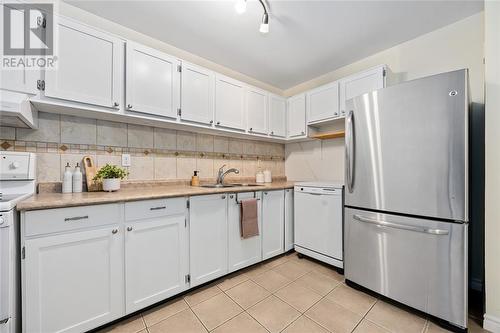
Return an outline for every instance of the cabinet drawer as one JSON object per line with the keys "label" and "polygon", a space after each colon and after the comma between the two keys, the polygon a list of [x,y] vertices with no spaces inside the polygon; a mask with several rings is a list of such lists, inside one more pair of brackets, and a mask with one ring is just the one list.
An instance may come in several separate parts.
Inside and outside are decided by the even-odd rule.
{"label": "cabinet drawer", "polygon": [[163,199],[129,202],[125,203],[125,220],[129,221],[152,218],[171,215],[184,214],[186,209],[186,197],[181,197],[179,198]]}
{"label": "cabinet drawer", "polygon": [[106,204],[104,205],[85,206],[66,208],[41,210],[35,211],[29,211],[25,213],[25,235],[30,236],[75,230],[118,223],[121,219],[120,204]]}

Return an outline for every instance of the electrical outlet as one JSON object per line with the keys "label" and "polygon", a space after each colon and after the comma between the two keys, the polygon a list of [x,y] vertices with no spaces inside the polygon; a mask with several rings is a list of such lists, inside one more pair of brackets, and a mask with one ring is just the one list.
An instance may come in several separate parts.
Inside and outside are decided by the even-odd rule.
{"label": "electrical outlet", "polygon": [[123,154],[121,155],[122,157],[122,162],[121,162],[123,167],[130,167],[131,165],[131,158],[130,154]]}

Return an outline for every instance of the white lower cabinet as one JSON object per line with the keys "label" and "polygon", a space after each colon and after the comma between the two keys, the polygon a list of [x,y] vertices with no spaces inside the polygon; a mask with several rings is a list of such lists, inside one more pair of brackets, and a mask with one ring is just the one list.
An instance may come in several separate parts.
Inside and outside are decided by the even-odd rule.
{"label": "white lower cabinet", "polygon": [[142,220],[131,223],[127,223],[125,235],[125,270],[126,292],[126,312],[131,313],[186,290],[187,284],[186,280],[188,260],[186,242],[185,214],[180,215],[166,216]]}
{"label": "white lower cabinet", "polygon": [[274,190],[272,191],[267,191],[263,192],[262,207],[262,252],[263,260],[276,256],[284,252],[284,190]]}
{"label": "white lower cabinet", "polygon": [[[262,227],[261,204],[261,192],[246,192],[247,193],[230,194],[228,204],[228,266],[229,272],[232,272],[259,262],[262,260],[262,235]],[[241,229],[240,225],[241,211],[240,201],[244,199],[252,198],[254,197],[254,193],[258,200],[258,209],[259,235],[245,239],[241,238]]]}
{"label": "white lower cabinet", "polygon": [[123,256],[123,231],[118,224],[98,229],[73,232],[25,240],[25,259],[23,265],[23,332],[84,332],[109,322],[124,315]]}
{"label": "white lower cabinet", "polygon": [[285,194],[284,198],[285,202],[284,204],[285,210],[284,217],[285,221],[284,242],[284,250],[287,251],[294,249],[294,191],[291,189],[285,189]]}
{"label": "white lower cabinet", "polygon": [[190,198],[190,221],[189,226],[190,242],[190,273],[191,287],[202,284],[221,276],[227,273],[227,194],[216,194],[214,195],[195,196]]}

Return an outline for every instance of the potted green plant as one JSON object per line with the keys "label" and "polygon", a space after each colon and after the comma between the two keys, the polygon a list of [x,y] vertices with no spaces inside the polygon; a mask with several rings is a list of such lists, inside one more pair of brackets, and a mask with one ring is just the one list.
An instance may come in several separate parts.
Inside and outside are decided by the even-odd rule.
{"label": "potted green plant", "polygon": [[102,180],[103,190],[109,192],[116,191],[120,189],[120,181],[128,175],[128,171],[125,170],[115,165],[106,164],[106,165],[99,169],[94,178],[97,181]]}

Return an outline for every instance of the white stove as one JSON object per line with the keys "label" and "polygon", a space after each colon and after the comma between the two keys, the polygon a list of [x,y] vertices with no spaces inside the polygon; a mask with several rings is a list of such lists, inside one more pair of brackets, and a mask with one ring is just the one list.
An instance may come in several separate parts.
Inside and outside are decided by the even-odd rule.
{"label": "white stove", "polygon": [[13,152],[0,152],[0,333],[14,333],[20,331],[20,304],[19,300],[20,290],[19,276],[20,258],[19,235],[19,220],[18,213],[15,208],[18,202],[34,194],[35,192],[35,154],[31,153]]}

